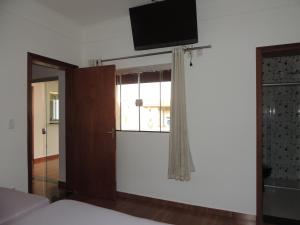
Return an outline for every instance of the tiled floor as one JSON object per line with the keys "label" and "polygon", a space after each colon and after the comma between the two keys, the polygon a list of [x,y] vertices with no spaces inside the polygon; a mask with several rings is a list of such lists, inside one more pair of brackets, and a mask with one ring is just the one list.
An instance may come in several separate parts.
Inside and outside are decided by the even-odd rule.
{"label": "tiled floor", "polygon": [[33,186],[33,193],[39,195],[49,197],[47,198],[52,199],[59,195],[58,183],[59,175],[59,159],[53,159],[47,161],[37,162],[33,164],[33,178],[32,182]]}

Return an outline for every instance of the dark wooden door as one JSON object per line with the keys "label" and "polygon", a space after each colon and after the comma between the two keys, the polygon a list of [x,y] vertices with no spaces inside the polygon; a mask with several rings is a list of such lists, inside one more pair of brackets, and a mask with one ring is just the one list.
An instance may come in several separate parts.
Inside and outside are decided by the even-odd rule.
{"label": "dark wooden door", "polygon": [[80,194],[101,198],[110,199],[114,199],[116,191],[116,149],[115,126],[115,66],[96,67],[76,69],[66,80],[67,125],[67,186]]}

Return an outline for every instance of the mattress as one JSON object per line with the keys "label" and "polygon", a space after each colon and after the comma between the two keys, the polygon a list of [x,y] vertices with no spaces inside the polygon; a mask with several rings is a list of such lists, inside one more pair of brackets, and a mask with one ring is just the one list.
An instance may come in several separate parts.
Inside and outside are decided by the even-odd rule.
{"label": "mattress", "polygon": [[49,205],[49,201],[47,198],[35,195],[22,192],[13,190],[13,189],[4,188],[0,187],[0,225],[5,224],[12,221],[17,219],[39,208]]}
{"label": "mattress", "polygon": [[12,222],[8,225],[72,225],[162,225],[163,223],[153,221],[132,216],[111,210],[91,205],[84,203],[71,200],[62,200],[57,202],[53,203],[48,206],[35,211],[31,213],[26,216]]}

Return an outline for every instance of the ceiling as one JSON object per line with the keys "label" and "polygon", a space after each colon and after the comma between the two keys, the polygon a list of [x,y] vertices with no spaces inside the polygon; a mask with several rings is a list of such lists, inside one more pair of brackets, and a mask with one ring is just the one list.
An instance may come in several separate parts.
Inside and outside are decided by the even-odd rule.
{"label": "ceiling", "polygon": [[129,8],[132,7],[145,4],[147,3],[151,3],[151,0],[34,0],[37,2],[59,13],[72,20],[76,23],[80,25],[85,26],[91,25],[111,19],[120,17],[125,16],[129,14]]}

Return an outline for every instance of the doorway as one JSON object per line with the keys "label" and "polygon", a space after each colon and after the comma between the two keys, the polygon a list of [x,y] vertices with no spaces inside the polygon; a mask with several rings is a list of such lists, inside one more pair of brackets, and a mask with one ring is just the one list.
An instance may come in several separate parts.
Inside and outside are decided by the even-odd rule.
{"label": "doorway", "polygon": [[65,116],[66,112],[65,108],[66,84],[65,80],[72,70],[79,67],[53,59],[31,53],[28,53],[27,94],[28,142],[27,150],[28,154],[28,192],[42,195],[48,197],[52,202],[60,198],[62,191],[60,191],[66,182],[66,159]]}
{"label": "doorway", "polygon": [[299,214],[300,202],[300,137],[300,99],[299,95],[300,91],[300,43],[257,48],[257,220],[258,224],[268,223],[290,225],[299,224],[300,218]]}
{"label": "doorway", "polygon": [[[33,128],[33,152],[32,156],[33,166],[32,183],[33,189],[33,193],[47,197],[52,200],[54,197],[58,197],[59,193],[58,183],[59,179],[59,126],[59,80],[54,81],[38,82],[32,83],[32,108],[33,116],[32,114],[33,122],[32,126]],[[43,70],[42,66],[37,68]],[[44,69],[44,74],[46,74],[46,69]]]}
{"label": "doorway", "polygon": [[[28,186],[29,192],[33,193],[33,184],[32,186],[33,172],[34,137],[33,128],[33,102],[32,83],[49,81],[49,77],[45,78],[46,72],[43,72],[37,77],[34,70],[36,66],[48,69],[52,75],[50,79],[59,81],[59,167],[58,196],[47,196],[53,201],[64,198],[66,192],[76,194],[87,195],[101,198],[114,199],[116,195],[116,146],[115,123],[115,88],[116,82],[115,69],[115,65],[84,68],[80,69],[76,66],[38,55],[28,53],[28,81],[27,86],[28,100]],[[63,72],[63,76],[57,75],[57,71]],[[56,71],[54,76],[52,71]],[[53,99],[57,99],[54,95]]]}

